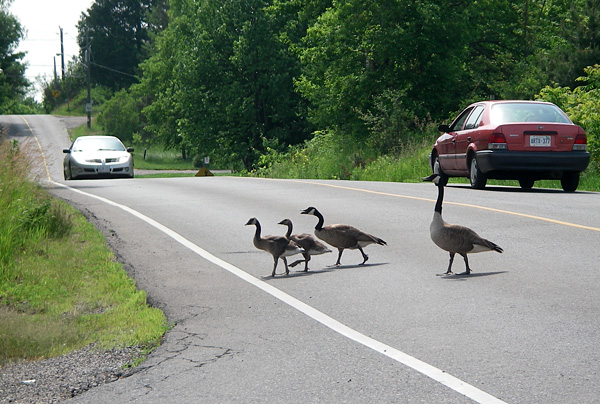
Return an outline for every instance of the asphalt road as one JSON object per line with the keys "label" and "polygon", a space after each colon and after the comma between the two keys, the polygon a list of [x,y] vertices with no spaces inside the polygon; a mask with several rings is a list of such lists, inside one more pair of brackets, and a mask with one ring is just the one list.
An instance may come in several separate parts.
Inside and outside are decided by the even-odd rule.
{"label": "asphalt road", "polygon": [[[431,183],[414,184],[217,177],[62,181],[62,149],[70,146],[61,120],[47,116],[0,117],[13,125],[13,133],[35,153],[38,142],[45,158],[40,158],[39,175],[51,192],[78,207],[101,229],[138,286],[148,292],[151,303],[163,309],[174,326],[163,343],[131,377],[97,388],[69,401],[75,403],[232,403],[473,403],[596,403],[600,401],[600,266],[597,259],[600,240],[600,194],[494,187],[481,191],[451,184],[446,190],[444,213],[445,221],[467,225],[504,248],[504,254],[488,253],[471,255],[472,276],[435,276],[446,270],[448,255],[433,244],[428,233],[437,191]],[[250,217],[257,217],[263,226],[263,234],[284,234],[285,228],[276,223],[290,217],[297,232],[312,232],[317,218],[299,214],[307,206],[316,206],[325,217],[325,224],[348,223],[384,239],[389,246],[368,246],[369,262],[362,267],[359,251],[345,251],[341,267],[327,267],[335,262],[335,253],[314,257],[308,273],[296,272],[271,278],[272,257],[252,247],[253,226],[243,226]],[[459,256],[453,268],[462,272],[464,265]]]}

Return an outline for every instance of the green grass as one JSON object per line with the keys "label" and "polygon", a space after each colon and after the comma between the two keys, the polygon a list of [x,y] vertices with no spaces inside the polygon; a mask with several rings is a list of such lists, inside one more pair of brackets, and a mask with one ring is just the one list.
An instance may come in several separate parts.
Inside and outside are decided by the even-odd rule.
{"label": "green grass", "polygon": [[55,199],[37,185],[27,180],[27,164],[16,146],[4,144],[0,148],[0,279],[0,366],[9,362],[53,357],[96,342],[100,347],[131,346],[151,347],[156,345],[167,328],[165,316],[160,310],[149,307],[146,301],[146,293],[137,289],[134,282],[115,259],[104,238],[80,213],[65,203]]}
{"label": "green grass", "polygon": [[[402,182],[418,182],[431,173],[428,159],[435,133],[404,145],[401,153],[372,157],[372,153],[351,141],[332,133],[321,133],[301,147],[290,147],[286,153],[272,153],[262,159],[263,167],[252,173],[257,176],[287,178],[342,179],[351,180]],[[581,176],[579,191],[600,191],[600,170],[597,166],[591,165]],[[535,182],[534,188],[562,189],[560,180],[542,180]],[[519,187],[518,181],[489,180],[487,184]],[[450,183],[469,183],[468,178],[451,178]]]}
{"label": "green grass", "polygon": [[82,136],[103,135],[103,130],[101,126],[97,124],[96,119],[92,117],[90,128],[87,127],[87,123],[71,130],[69,130],[69,135],[72,141],[77,137]]}
{"label": "green grass", "polygon": [[152,146],[134,145],[135,152],[134,153],[135,169],[160,170],[194,170],[193,162],[190,158],[183,160],[180,152],[172,150],[164,150],[160,147],[156,146]]}

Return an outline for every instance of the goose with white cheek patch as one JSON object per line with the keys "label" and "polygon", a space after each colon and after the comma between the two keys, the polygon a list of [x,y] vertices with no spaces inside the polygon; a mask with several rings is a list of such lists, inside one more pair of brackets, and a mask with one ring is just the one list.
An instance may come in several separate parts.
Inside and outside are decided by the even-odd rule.
{"label": "goose with white cheek patch", "polygon": [[318,238],[338,249],[339,252],[337,262],[333,265],[339,267],[342,254],[344,249],[358,249],[361,253],[363,257],[363,262],[358,265],[364,265],[369,257],[364,253],[363,248],[371,244],[388,245],[385,241],[370,234],[364,232],[352,226],[344,224],[336,224],[324,226],[324,219],[321,213],[315,207],[310,207],[300,212],[303,214],[313,215],[318,218],[318,222],[315,228],[314,233]]}
{"label": "goose with white cheek patch", "polygon": [[447,270],[443,275],[452,274],[451,268],[453,263],[454,257],[457,253],[463,257],[466,268],[465,275],[471,274],[471,269],[469,266],[467,254],[490,251],[495,251],[502,254],[503,249],[496,244],[479,236],[476,232],[466,227],[459,225],[446,223],[442,217],[442,206],[444,194],[444,188],[448,181],[447,177],[435,173],[430,176],[422,179],[425,181],[432,181],[438,188],[438,196],[434,211],[434,215],[430,227],[430,233],[432,241],[439,247],[444,250],[449,252],[450,258]]}
{"label": "goose with white cheek patch", "polygon": [[298,260],[288,266],[293,267],[304,261],[305,265],[304,272],[308,272],[308,263],[310,260],[312,255],[318,255],[331,252],[331,250],[322,243],[309,234],[305,233],[292,234],[293,224],[290,219],[285,219],[277,224],[288,226],[288,229],[285,237],[293,241],[306,251],[302,254],[305,260]]}
{"label": "goose with white cheek patch", "polygon": [[286,257],[298,254],[304,253],[304,250],[294,242],[282,236],[269,236],[261,237],[261,226],[259,222],[256,218],[251,218],[245,225],[255,225],[256,229],[253,241],[254,246],[258,249],[265,251],[271,254],[274,260],[274,264],[271,276],[275,276],[278,260],[282,259],[285,265],[286,275],[289,275],[289,270]]}

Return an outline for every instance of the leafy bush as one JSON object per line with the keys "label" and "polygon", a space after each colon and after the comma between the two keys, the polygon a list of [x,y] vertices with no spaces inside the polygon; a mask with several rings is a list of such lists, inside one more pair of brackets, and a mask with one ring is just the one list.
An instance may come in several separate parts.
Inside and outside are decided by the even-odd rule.
{"label": "leafy bush", "polygon": [[547,86],[540,91],[538,97],[546,101],[553,102],[564,110],[575,123],[583,127],[586,132],[588,141],[588,146],[592,159],[592,167],[596,170],[600,170],[600,65],[594,65],[584,69],[586,76],[579,77],[576,81],[588,83],[585,85],[579,86],[572,90],[570,88],[555,86],[553,87]]}
{"label": "leafy bush", "polygon": [[17,255],[30,243],[35,243],[44,237],[62,237],[69,233],[71,226],[69,218],[65,211],[35,184],[26,180],[27,163],[19,149],[17,142],[0,144],[0,188],[2,192],[0,196],[0,261],[1,275],[0,280],[8,273],[7,267],[13,264]]}
{"label": "leafy bush", "polygon": [[142,129],[140,108],[138,107],[136,99],[125,89],[118,92],[105,104],[102,112],[98,118],[99,123],[104,126],[104,132],[106,135],[115,136],[125,143],[132,143],[135,134],[139,134]]}
{"label": "leafy bush", "polygon": [[286,153],[279,153],[273,148],[267,149],[267,153],[262,155],[259,161],[260,167],[254,174],[261,176],[270,176],[284,178],[308,178],[331,179],[350,179],[355,167],[364,166],[366,160],[373,160],[373,153],[367,150],[366,146],[357,142],[350,136],[346,136],[333,131],[321,131],[315,133],[314,137],[302,145],[290,146]]}

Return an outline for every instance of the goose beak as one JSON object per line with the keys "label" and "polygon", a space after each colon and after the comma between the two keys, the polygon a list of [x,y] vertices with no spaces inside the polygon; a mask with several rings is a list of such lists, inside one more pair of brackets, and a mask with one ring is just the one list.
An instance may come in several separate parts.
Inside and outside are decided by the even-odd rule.
{"label": "goose beak", "polygon": [[308,212],[310,208],[303,210],[299,213],[304,214],[308,214]]}

